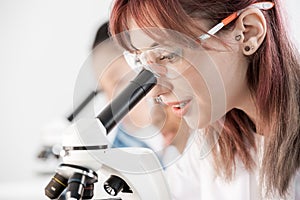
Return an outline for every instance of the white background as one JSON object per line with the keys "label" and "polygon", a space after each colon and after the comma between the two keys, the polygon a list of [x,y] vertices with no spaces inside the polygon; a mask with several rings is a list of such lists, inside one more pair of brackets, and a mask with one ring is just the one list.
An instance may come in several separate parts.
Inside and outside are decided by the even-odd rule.
{"label": "white background", "polygon": [[[41,127],[57,116],[63,116],[70,111],[72,104],[72,98],[75,81],[82,64],[89,53],[97,28],[108,18],[108,14],[111,4],[111,0],[25,0],[0,0],[0,136],[0,194],[9,188],[17,191],[27,183],[27,188],[34,183],[34,157],[39,146]],[[287,20],[291,27],[295,40],[299,42],[300,32],[300,5],[298,0],[286,0],[289,15]],[[11,200],[16,198],[16,192],[12,192]],[[22,199],[30,199],[24,195]]]}
{"label": "white background", "polygon": [[[108,18],[112,0],[0,0],[0,136],[0,199],[8,199],[6,194],[10,193],[9,199],[19,199],[18,195],[24,199],[42,199],[43,188],[48,180],[36,180],[34,171],[35,165],[34,159],[38,150],[40,139],[40,128],[58,116],[64,116],[70,112],[72,107],[74,84],[80,68],[88,55],[98,27]],[[37,188],[38,182],[44,182],[42,186]],[[34,195],[35,191],[40,195]]]}

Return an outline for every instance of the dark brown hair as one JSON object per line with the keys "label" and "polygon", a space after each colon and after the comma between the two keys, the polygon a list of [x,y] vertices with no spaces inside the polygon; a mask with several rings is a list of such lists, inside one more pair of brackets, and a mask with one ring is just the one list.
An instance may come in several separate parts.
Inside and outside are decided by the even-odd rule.
{"label": "dark brown hair", "polygon": [[[269,133],[265,133],[264,142],[264,154],[260,173],[261,179],[267,188],[267,192],[277,192],[282,196],[286,195],[288,188],[300,165],[300,86],[300,67],[298,54],[286,34],[286,30],[283,22],[279,0],[273,0],[275,8],[263,12],[267,22],[267,32],[266,37],[259,49],[249,58],[250,62],[247,73],[247,80],[260,117],[260,123],[254,125],[246,113],[235,108],[226,114],[224,127],[221,132],[218,142],[219,150],[214,149],[213,153],[216,167],[219,173],[230,180],[234,174],[236,157],[241,160],[248,171],[253,170],[254,162],[249,151],[256,148],[253,130],[264,130],[264,126],[270,127]],[[142,28],[157,26],[177,31],[196,39],[195,31],[204,31],[194,20],[199,19],[206,19],[214,25],[234,12],[243,9],[252,4],[260,1],[254,0],[171,0],[117,0],[114,5],[111,17],[110,29],[112,34],[116,35],[128,29],[128,22],[132,19]],[[126,38],[119,37],[119,43],[127,48]],[[215,124],[207,128],[208,133],[217,130]]]}
{"label": "dark brown hair", "polygon": [[98,45],[109,38],[110,37],[109,32],[109,22],[106,22],[102,24],[98,29],[93,42],[92,47],[91,49],[95,49],[97,45]]}

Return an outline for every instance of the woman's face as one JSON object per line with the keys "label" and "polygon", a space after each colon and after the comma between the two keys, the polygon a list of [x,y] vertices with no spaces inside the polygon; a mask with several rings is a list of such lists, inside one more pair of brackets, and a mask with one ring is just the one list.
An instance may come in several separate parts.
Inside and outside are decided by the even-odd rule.
{"label": "woman's face", "polygon": [[[163,103],[171,107],[174,114],[185,119],[192,128],[203,128],[219,119],[229,111],[234,108],[241,108],[250,96],[249,90],[247,86],[246,77],[248,62],[246,58],[240,50],[238,44],[234,42],[234,34],[228,31],[219,37],[229,42],[227,47],[215,38],[210,38],[205,42],[205,46],[189,47],[178,44],[174,41],[166,42],[170,45],[163,45],[155,41],[142,31],[131,31],[130,36],[132,45],[136,47],[141,59],[148,64],[150,69],[160,75],[158,79],[158,84],[154,90],[155,96],[159,96]],[[177,53],[178,47],[180,51],[179,59],[175,59],[169,54],[163,54],[166,52],[171,52],[173,48]],[[138,29],[139,27],[133,22],[130,29]],[[173,77],[173,74],[168,72],[173,70],[179,75]],[[164,47],[167,50],[163,52]]]}

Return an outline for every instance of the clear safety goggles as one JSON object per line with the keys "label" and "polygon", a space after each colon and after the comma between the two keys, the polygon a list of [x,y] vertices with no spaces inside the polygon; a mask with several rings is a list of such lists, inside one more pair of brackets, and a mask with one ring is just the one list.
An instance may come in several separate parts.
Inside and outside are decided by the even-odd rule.
{"label": "clear safety goggles", "polygon": [[[164,76],[170,79],[173,79],[181,75],[187,68],[191,66],[186,63],[183,57],[183,48],[157,46],[159,47],[142,50],[132,53],[126,50],[123,54],[125,59],[130,67],[134,70],[138,72],[143,68],[149,69],[158,76]],[[197,39],[200,43],[208,39],[219,31],[225,26],[237,18],[245,10],[251,8],[257,8],[261,10],[268,10],[274,7],[274,2],[261,2],[255,3],[251,5],[246,8],[233,13],[224,19],[219,23],[212,28],[206,33],[201,35]]]}
{"label": "clear safety goggles", "polygon": [[131,68],[137,72],[144,68],[148,69],[153,72],[158,76],[165,76],[168,78],[176,78],[186,70],[186,66],[182,64],[183,60],[183,52],[182,48],[159,47],[155,47],[157,48],[153,48],[141,51],[140,53],[130,53],[128,50],[123,53],[125,59]]}

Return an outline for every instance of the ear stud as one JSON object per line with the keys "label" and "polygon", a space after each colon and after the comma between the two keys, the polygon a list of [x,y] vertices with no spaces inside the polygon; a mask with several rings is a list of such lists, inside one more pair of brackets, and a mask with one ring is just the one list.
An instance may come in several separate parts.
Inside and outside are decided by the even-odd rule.
{"label": "ear stud", "polygon": [[249,47],[251,46],[247,46],[243,49],[247,52],[251,51],[249,50],[254,50],[254,46]]}
{"label": "ear stud", "polygon": [[248,46],[247,46],[243,49],[248,52],[248,50],[249,52],[251,48]]}
{"label": "ear stud", "polygon": [[238,41],[242,40],[241,39],[241,35],[237,35],[236,37],[235,35],[235,40]]}

